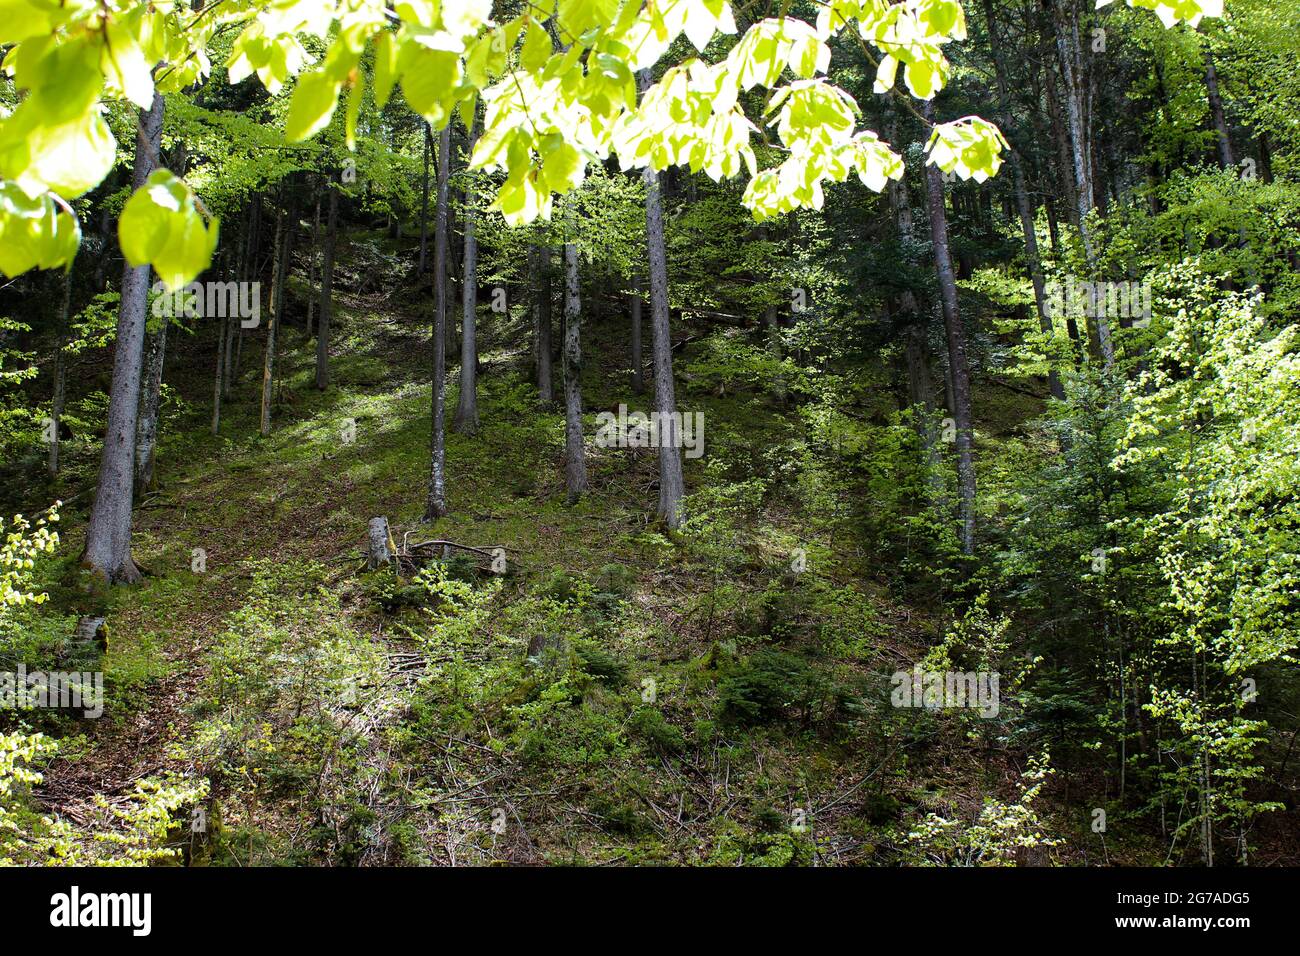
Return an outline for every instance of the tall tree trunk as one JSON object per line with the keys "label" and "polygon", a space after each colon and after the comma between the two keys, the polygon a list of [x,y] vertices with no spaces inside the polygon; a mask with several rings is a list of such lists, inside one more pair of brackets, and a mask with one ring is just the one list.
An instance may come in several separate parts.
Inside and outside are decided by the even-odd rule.
{"label": "tall tree trunk", "polygon": [[643,295],[642,282],[639,277],[633,281],[633,288],[629,298],[631,323],[630,344],[632,371],[632,388],[634,393],[639,395],[644,392],[644,366],[642,340],[642,317]]}
{"label": "tall tree trunk", "polygon": [[551,248],[543,243],[537,247],[537,282],[535,308],[537,327],[537,379],[540,403],[548,406],[554,403],[553,370]]}
{"label": "tall tree trunk", "polygon": [[1078,228],[1078,212],[1079,206],[1074,176],[1074,164],[1072,155],[1070,137],[1065,118],[1055,69],[1053,65],[1055,43],[1049,41],[1049,47],[1045,52],[1042,71],[1045,102],[1056,155],[1050,166],[1055,173],[1056,184],[1060,191],[1068,222]]}
{"label": "tall tree trunk", "polygon": [[261,403],[260,433],[264,436],[270,435],[277,330],[281,320],[282,289],[284,280],[286,236],[286,213],[283,207],[278,212],[274,243],[271,300],[271,315],[268,322],[265,346]]}
{"label": "tall tree trunk", "polygon": [[315,199],[311,239],[311,250],[308,269],[307,311],[305,332],[307,339],[311,339],[313,335],[316,297],[313,293],[318,274],[319,244],[319,238],[321,215],[321,204],[319,196]]}
{"label": "tall tree trunk", "polygon": [[50,419],[51,423],[47,468],[50,478],[56,478],[60,469],[60,435],[61,421],[66,399],[66,363],[65,350],[68,332],[72,285],[72,263],[62,278],[60,307],[58,325],[59,332],[56,345],[53,390]]}
{"label": "tall tree trunk", "polygon": [[1258,136],[1259,170],[1261,180],[1266,184],[1273,183],[1272,158],[1272,151],[1269,137],[1266,132],[1261,132]]}
{"label": "tall tree trunk", "polygon": [[[1047,301],[1045,281],[1036,233],[1035,214],[1030,200],[1022,164],[1018,156],[1013,153],[1010,158],[1017,211],[1021,222],[1025,246],[1026,263],[1029,270],[1035,298],[1035,305],[1041,331],[1050,339],[1055,334],[1052,315]],[[1048,378],[1050,394],[1059,401],[1065,398],[1064,388],[1059,374],[1055,368],[1049,368]]]}
{"label": "tall tree trunk", "polygon": [[[88,524],[82,564],[113,583],[133,583],[142,577],[130,554],[133,493],[133,464],[149,286],[150,266],[131,267],[128,263],[123,272],[106,431],[97,488]],[[139,190],[152,172],[160,145],[164,106],[162,96],[156,92],[150,109],[140,114],[133,173],[133,188]]]}
{"label": "tall tree trunk", "polygon": [[224,354],[222,372],[222,398],[229,398],[232,389],[234,373],[234,346],[237,333],[241,328],[240,321],[227,321],[224,332]]}
{"label": "tall tree trunk", "polygon": [[420,238],[418,268],[418,273],[422,275],[426,272],[427,258],[427,230],[430,172],[430,155],[432,144],[432,135],[427,121],[424,126],[422,196],[420,219]]}
{"label": "tall tree trunk", "polygon": [[[564,246],[565,282],[563,381],[565,395],[566,437],[566,490],[569,503],[575,503],[588,488],[582,420],[582,407],[580,382],[581,362],[580,332],[581,328],[581,306],[577,244],[568,241]],[[573,227],[571,216],[568,226]]]}
{"label": "tall tree trunk", "polygon": [[[477,403],[477,351],[476,328],[477,290],[477,265],[478,247],[475,233],[476,217],[474,180],[472,176],[465,189],[462,291],[462,317],[460,391],[453,426],[458,433],[473,434],[480,427]],[[477,132],[477,119],[475,119],[466,150],[466,160],[472,152]]]}
{"label": "tall tree trunk", "polygon": [[[764,309],[762,317],[763,329],[767,352],[774,363],[780,363],[785,358],[781,333],[781,325],[777,303],[769,302]],[[779,406],[784,408],[788,397],[786,383],[783,376],[778,374],[771,383],[773,393]],[[761,241],[766,244],[770,238],[769,228],[760,225],[758,231]],[[775,242],[767,253],[775,260],[776,256]]]}
{"label": "tall tree trunk", "polygon": [[[1053,333],[1053,321],[1047,302],[1045,282],[1036,234],[1035,214],[1029,195],[1023,161],[1014,147],[1009,153],[1008,162],[1011,166],[1016,208],[1020,219],[1025,247],[1026,264],[1030,274],[1041,331],[1050,338]],[[999,121],[1002,129],[1010,130],[1010,86],[1005,66],[1000,27],[995,11],[993,0],[983,0],[991,54],[994,65],[1001,107]],[[1054,368],[1049,370],[1049,387],[1051,395],[1059,400],[1064,399],[1064,389],[1059,375]]]}
{"label": "tall tree trunk", "polygon": [[317,329],[315,383],[318,390],[326,390],[329,385],[329,340],[332,315],[332,293],[338,225],[338,190],[336,184],[330,184],[324,256],[322,264],[319,317]]}
{"label": "tall tree trunk", "polygon": [[658,453],[660,479],[658,516],[669,528],[676,529],[682,521],[681,507],[685,492],[682,464],[681,438],[675,398],[664,226],[658,173],[648,164],[645,168],[647,231],[653,360],[654,364],[654,407],[659,416]]}
{"label": "tall tree trunk", "polygon": [[1226,120],[1215,63],[1212,52],[1207,45],[1204,54],[1206,68],[1205,81],[1211,118],[1216,132],[1219,160],[1222,167],[1228,169],[1235,167],[1236,163]]}
{"label": "tall tree trunk", "polygon": [[221,407],[224,385],[224,373],[226,346],[229,340],[228,331],[233,322],[239,319],[228,316],[224,316],[217,336],[216,349],[216,363],[214,377],[213,400],[213,412],[211,424],[211,432],[214,436],[219,434]]}
{"label": "tall tree trunk", "polygon": [[[921,440],[927,461],[931,466],[933,479],[942,484],[942,478],[936,467],[939,463],[938,440],[933,419],[934,404],[932,365],[927,321],[912,290],[905,287],[898,296],[897,310],[905,326],[903,331],[904,343],[903,355],[907,376],[907,393],[909,406],[914,410],[914,425]],[[906,181],[890,181],[887,185],[887,197],[893,213],[900,251],[904,261],[910,266],[915,265],[916,251],[914,214]],[[898,142],[898,133],[894,111],[890,109],[888,135],[891,142]]]}
{"label": "tall tree trunk", "polygon": [[[1096,204],[1096,195],[1092,154],[1089,87],[1081,38],[1080,16],[1075,0],[1056,0],[1055,19],[1058,57],[1065,86],[1066,112],[1069,128],[1080,237],[1088,267],[1094,279],[1098,260],[1087,219]],[[1092,309],[1098,344],[1106,371],[1114,367],[1114,351],[1109,320],[1104,308]]]}
{"label": "tall tree trunk", "polygon": [[[976,480],[973,458],[973,429],[970,382],[963,329],[957,302],[956,282],[950,255],[942,175],[937,166],[926,164],[926,175],[928,213],[947,342],[958,467],[960,538],[963,554],[974,554]],[[927,104],[927,119],[932,113],[932,108]]]}
{"label": "tall tree trunk", "polygon": [[157,331],[147,336],[145,367],[143,381],[143,391],[137,427],[135,462],[136,495],[140,496],[154,485],[154,469],[159,420],[162,378],[165,362],[167,333],[170,320],[163,318]]}
{"label": "tall tree trunk", "polygon": [[437,168],[437,186],[433,269],[434,312],[432,333],[434,358],[432,390],[431,456],[426,501],[425,520],[433,520],[447,515],[445,463],[445,410],[448,220],[448,177],[450,161],[450,123],[440,131],[436,158]]}

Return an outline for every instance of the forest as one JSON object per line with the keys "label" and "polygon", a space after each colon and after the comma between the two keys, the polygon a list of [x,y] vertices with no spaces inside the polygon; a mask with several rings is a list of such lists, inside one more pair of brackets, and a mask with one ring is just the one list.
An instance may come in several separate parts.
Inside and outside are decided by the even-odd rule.
{"label": "forest", "polygon": [[0,865],[8,867],[1280,867],[1300,858],[1300,0],[0,0]]}

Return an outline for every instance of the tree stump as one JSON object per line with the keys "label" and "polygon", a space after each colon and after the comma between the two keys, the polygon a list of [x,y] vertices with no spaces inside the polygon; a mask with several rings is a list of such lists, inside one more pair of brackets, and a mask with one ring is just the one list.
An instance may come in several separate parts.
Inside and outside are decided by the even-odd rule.
{"label": "tree stump", "polygon": [[391,564],[397,548],[392,538],[387,517],[373,517],[368,524],[368,567],[372,570]]}
{"label": "tree stump", "polygon": [[67,656],[78,657],[89,655],[98,656],[107,650],[108,642],[108,631],[103,617],[82,617],[78,622],[71,637],[66,646]]}

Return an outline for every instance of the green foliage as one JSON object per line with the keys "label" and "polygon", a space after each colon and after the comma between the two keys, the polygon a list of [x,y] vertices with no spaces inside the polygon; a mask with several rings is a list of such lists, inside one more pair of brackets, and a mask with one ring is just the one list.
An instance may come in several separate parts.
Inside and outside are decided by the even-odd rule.
{"label": "green foliage", "polygon": [[852,692],[829,677],[815,665],[794,653],[762,648],[748,657],[726,667],[718,681],[719,714],[723,719],[743,725],[751,725],[777,720],[794,720],[806,725],[831,726],[857,710]]}
{"label": "green foliage", "polygon": [[1032,852],[1047,850],[1061,842],[1048,835],[1035,804],[1047,779],[1054,771],[1050,766],[1049,755],[1045,752],[1032,760],[1023,775],[1019,799],[1009,804],[988,798],[973,819],[931,813],[921,819],[908,835],[908,861],[916,865],[947,866],[1012,866]]}

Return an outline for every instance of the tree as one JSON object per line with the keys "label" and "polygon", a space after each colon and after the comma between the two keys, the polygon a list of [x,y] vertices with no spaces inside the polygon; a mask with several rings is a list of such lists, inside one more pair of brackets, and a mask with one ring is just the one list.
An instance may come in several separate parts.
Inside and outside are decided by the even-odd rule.
{"label": "tree", "polygon": [[435,160],[437,168],[433,277],[434,311],[432,322],[433,366],[430,470],[426,497],[425,520],[430,521],[447,515],[445,460],[445,387],[448,235],[448,180],[451,150],[450,125],[445,125],[440,132]]}
{"label": "tree", "polygon": [[[1015,202],[1025,247],[1025,258],[1033,289],[1035,307],[1042,332],[1050,338],[1054,333],[1052,316],[1047,302],[1046,285],[1037,241],[1035,211],[1030,200],[1023,159],[1013,148],[1008,155],[1008,163],[1011,167]],[[1003,109],[997,120],[1004,130],[1009,128],[1009,100],[1011,87],[1006,68],[1000,26],[992,0],[982,0],[990,46],[990,55],[994,65],[999,99]],[[1064,398],[1064,390],[1059,373],[1053,367],[1049,372],[1049,388],[1052,395],[1059,400]]]}
{"label": "tree", "polygon": [[317,327],[315,383],[318,390],[326,390],[329,384],[329,339],[333,308],[333,285],[338,226],[338,185],[331,183],[328,188],[329,195],[324,256],[322,266],[320,292],[320,313]]}
{"label": "tree", "polygon": [[577,244],[571,239],[564,246],[565,281],[564,340],[562,374],[565,399],[565,440],[566,490],[569,503],[575,503],[588,488],[582,420],[582,405],[580,375],[582,364],[580,335],[581,329],[581,305]]}
{"label": "tree", "polygon": [[[477,366],[478,362],[476,328],[477,294],[477,268],[478,246],[475,234],[476,208],[474,181],[471,176],[465,189],[463,240],[461,360],[460,389],[453,427],[457,432],[472,434],[477,431],[479,423],[477,400]],[[472,151],[477,131],[477,119],[471,125],[468,149]]]}
{"label": "tree", "polygon": [[642,284],[639,278],[634,280],[632,292],[628,295],[630,315],[630,352],[632,372],[631,384],[634,393],[640,395],[644,390],[644,361],[642,343],[642,318],[643,296]]}
{"label": "tree", "polygon": [[50,417],[50,427],[47,470],[52,479],[58,476],[60,468],[59,456],[61,439],[60,429],[66,397],[66,380],[67,374],[65,351],[72,290],[72,266],[70,265],[62,278],[57,342],[55,352],[54,383]]}
{"label": "tree", "polygon": [[[129,258],[123,274],[107,425],[96,493],[88,525],[81,563],[112,583],[134,583],[142,576],[130,553],[133,494],[133,465],[141,382],[142,352],[146,327],[150,269],[149,264],[131,265]],[[163,96],[155,91],[150,109],[140,113],[132,181],[136,191],[142,188],[154,170],[160,147],[164,108]]]}
{"label": "tree", "polygon": [[286,210],[282,202],[277,212],[272,273],[271,304],[271,314],[268,322],[265,342],[261,396],[261,416],[260,431],[263,436],[270,435],[277,333],[280,322],[284,295],[283,290],[287,268],[289,233]]}
{"label": "tree", "polygon": [[143,378],[143,391],[137,428],[135,464],[136,495],[141,496],[154,485],[155,454],[158,434],[161,399],[161,389],[166,351],[167,330],[171,319],[165,316],[160,319],[157,330],[147,336],[145,368]]}
{"label": "tree", "polygon": [[931,165],[926,168],[926,184],[928,215],[946,337],[958,467],[960,541],[963,554],[973,555],[975,545],[975,503],[976,479],[973,456],[973,423],[969,369],[966,355],[965,336],[958,305],[956,282],[950,254],[943,177],[939,167]]}
{"label": "tree", "polygon": [[552,333],[551,247],[543,242],[533,247],[535,264],[533,313],[536,330],[536,367],[539,401],[544,405],[551,405],[554,401],[552,378],[553,352]]}
{"label": "tree", "polygon": [[658,174],[650,168],[645,169],[647,233],[654,374],[654,400],[660,423],[658,456],[660,476],[658,514],[668,527],[677,528],[682,521],[681,506],[685,492],[676,401],[674,384],[664,229]]}

